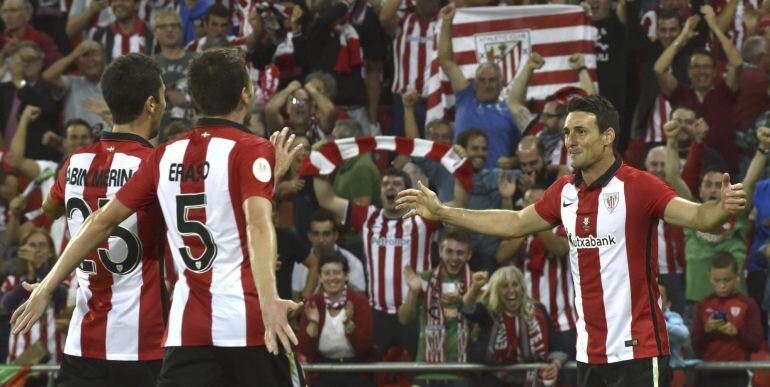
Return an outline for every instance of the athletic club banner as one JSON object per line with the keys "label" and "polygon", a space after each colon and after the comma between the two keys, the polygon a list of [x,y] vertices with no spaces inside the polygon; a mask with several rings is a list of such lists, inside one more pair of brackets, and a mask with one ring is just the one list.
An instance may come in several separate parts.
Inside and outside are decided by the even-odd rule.
{"label": "athletic club banner", "polygon": [[[530,78],[527,99],[542,100],[564,86],[579,86],[578,74],[569,67],[569,57],[573,54],[580,53],[584,55],[586,65],[592,78],[596,80],[596,59],[594,53],[596,29],[581,7],[569,5],[538,5],[534,6],[457,8],[452,27],[452,38],[454,58],[467,78],[473,80],[478,63],[492,60],[499,64],[503,73],[504,88],[500,99],[505,99],[514,77],[533,51],[544,57],[545,65]],[[451,109],[454,105],[454,98],[448,78],[441,72],[437,49],[431,57],[431,76],[429,80],[429,94],[427,100],[427,122],[451,113]],[[441,23],[437,23],[437,29],[441,29]],[[436,31],[436,40],[440,34]]]}
{"label": "athletic club banner", "polygon": [[460,156],[451,145],[434,142],[429,140],[390,136],[370,136],[364,137],[347,138],[328,142],[322,146],[320,150],[312,150],[309,156],[304,159],[300,166],[300,176],[311,176],[319,174],[326,175],[331,173],[344,161],[365,153],[375,151],[392,151],[406,156],[427,158],[439,163],[457,178],[462,183],[466,190],[471,191],[473,184],[472,178],[473,172],[469,160]]}

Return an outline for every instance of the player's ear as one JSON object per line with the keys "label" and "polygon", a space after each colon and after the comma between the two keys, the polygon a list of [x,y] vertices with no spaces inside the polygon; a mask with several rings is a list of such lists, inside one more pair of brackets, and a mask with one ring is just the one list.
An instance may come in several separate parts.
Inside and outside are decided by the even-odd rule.
{"label": "player's ear", "polygon": [[616,134],[614,128],[610,127],[602,134],[602,140],[604,145],[606,146],[610,146],[614,143]]}
{"label": "player's ear", "polygon": [[146,100],[144,105],[145,109],[148,113],[154,113],[155,110],[158,104],[158,102],[153,96],[149,96]]}

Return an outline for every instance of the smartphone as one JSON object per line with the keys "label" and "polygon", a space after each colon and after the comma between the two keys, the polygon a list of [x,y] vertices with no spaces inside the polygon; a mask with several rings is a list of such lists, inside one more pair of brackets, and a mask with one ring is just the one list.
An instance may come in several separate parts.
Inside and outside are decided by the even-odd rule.
{"label": "smartphone", "polygon": [[727,321],[727,316],[726,312],[722,311],[715,311],[712,316],[714,319]]}

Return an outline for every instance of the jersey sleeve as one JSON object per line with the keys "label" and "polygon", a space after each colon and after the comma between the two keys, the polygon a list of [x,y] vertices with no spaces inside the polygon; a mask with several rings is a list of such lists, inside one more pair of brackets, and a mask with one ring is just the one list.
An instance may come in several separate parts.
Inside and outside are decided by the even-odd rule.
{"label": "jersey sleeve", "polygon": [[137,171],[132,177],[116,194],[116,198],[124,205],[135,210],[143,208],[157,200],[158,167],[159,154],[165,148],[161,148],[154,151],[147,159],[141,163]]}
{"label": "jersey sleeve", "polygon": [[657,218],[663,218],[666,208],[671,200],[677,197],[676,192],[670,186],[660,179],[649,173],[645,172],[640,172],[637,182],[635,182],[633,190],[636,192],[636,196],[647,213]]}
{"label": "jersey sleeve", "polygon": [[60,169],[57,177],[49,193],[51,200],[55,203],[60,206],[64,206],[65,194],[65,189],[67,178],[67,173],[70,162],[70,158],[68,157],[65,162]]}
{"label": "jersey sleeve", "polygon": [[570,175],[565,175],[554,183],[545,191],[540,199],[534,205],[534,207],[539,216],[551,224],[561,224],[561,210],[560,206],[562,189],[571,177]]}
{"label": "jersey sleeve", "polygon": [[352,201],[348,201],[348,207],[346,211],[346,215],[344,221],[345,225],[349,226],[357,230],[361,230],[366,221],[368,214],[368,207],[366,206],[354,203]]}
{"label": "jersey sleeve", "polygon": [[275,151],[271,143],[266,140],[256,137],[242,140],[231,164],[234,170],[231,175],[236,183],[235,188],[241,202],[253,196],[261,196],[272,202],[274,190]]}

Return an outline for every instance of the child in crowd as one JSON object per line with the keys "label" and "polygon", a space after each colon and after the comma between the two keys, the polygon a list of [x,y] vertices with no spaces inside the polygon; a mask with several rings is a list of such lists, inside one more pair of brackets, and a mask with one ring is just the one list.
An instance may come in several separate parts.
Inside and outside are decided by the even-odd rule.
{"label": "child in crowd", "polygon": [[[709,279],[714,289],[713,293],[698,303],[692,325],[693,347],[703,361],[748,361],[751,353],[759,350],[763,337],[758,306],[754,300],[735,290],[739,279],[738,264],[733,256],[724,252],[718,252],[713,256],[709,271]],[[749,385],[751,374],[746,371],[713,371],[697,373],[696,386],[714,386],[724,387]]]}
{"label": "child in crowd", "polygon": [[673,368],[690,366],[700,363],[700,360],[694,359],[688,359],[686,360],[682,358],[682,348],[690,336],[690,331],[680,314],[671,310],[671,301],[668,296],[668,289],[662,284],[658,284],[659,291],[661,295],[661,298],[668,336],[670,349],[670,355],[668,365],[661,372],[668,374],[666,386],[669,386],[673,376],[672,371]]}

